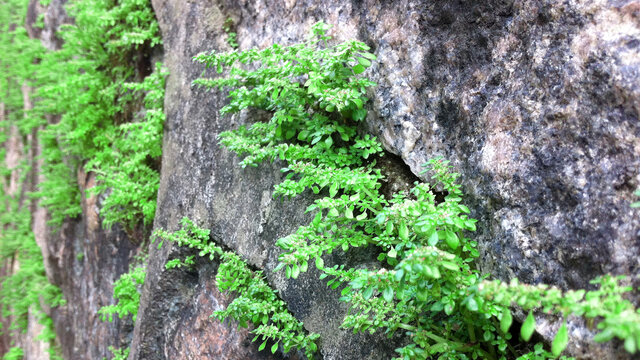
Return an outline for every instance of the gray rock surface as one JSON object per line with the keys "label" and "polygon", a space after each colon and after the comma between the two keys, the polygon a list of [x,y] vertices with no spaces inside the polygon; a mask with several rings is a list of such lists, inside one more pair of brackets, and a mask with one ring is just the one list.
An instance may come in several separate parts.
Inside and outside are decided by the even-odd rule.
{"label": "gray rock surface", "polygon": [[[639,216],[630,208],[640,169],[640,2],[615,0],[567,1],[534,0],[444,1],[255,1],[153,0],[164,38],[169,77],[166,102],[167,117],[161,185],[155,227],[175,230],[181,216],[188,216],[211,230],[214,238],[240,253],[249,263],[269,273],[269,279],[306,327],[323,335],[322,354],[326,359],[390,358],[392,343],[351,337],[337,329],[344,311],[336,296],[310,273],[293,282],[267,271],[275,267],[278,251],[273,244],[306,220],[303,211],[309,199],[280,202],[271,198],[272,184],[279,182],[278,164],[243,170],[237,166],[238,159],[217,145],[216,135],[244,121],[238,117],[219,117],[218,110],[224,103],[225,94],[204,92],[189,85],[204,69],[190,61],[192,56],[207,50],[228,50],[222,25],[227,16],[233,18],[241,49],[301,41],[312,24],[321,19],[334,26],[331,35],[340,40],[356,38],[369,44],[379,58],[367,74],[379,85],[372,90],[367,129],[379,137],[388,151],[398,155],[418,177],[423,162],[439,154],[451,160],[461,177],[467,201],[480,225],[476,238],[481,246],[481,269],[503,279],[517,277],[528,283],[546,282],[565,289],[588,288],[590,279],[605,273],[638,275]],[[170,312],[185,310],[189,319],[214,309],[192,307],[195,289],[185,287],[181,279],[186,276],[161,270],[171,250],[152,251],[150,271],[134,339],[132,359],[198,358],[189,356],[167,357],[176,347],[174,338],[180,331],[179,324],[164,324]],[[571,352],[581,358],[613,359],[626,357],[615,342],[601,347],[589,343],[585,327],[573,322]],[[546,339],[553,336],[554,323],[544,319],[538,329]],[[197,278],[198,289],[209,289],[212,280]]]}

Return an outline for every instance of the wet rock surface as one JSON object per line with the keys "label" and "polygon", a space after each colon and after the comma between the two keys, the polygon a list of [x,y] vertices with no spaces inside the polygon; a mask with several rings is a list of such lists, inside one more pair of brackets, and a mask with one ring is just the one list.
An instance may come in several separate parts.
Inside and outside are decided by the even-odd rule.
{"label": "wet rock surface", "polygon": [[134,325],[129,318],[119,319],[116,314],[113,322],[103,321],[97,312],[101,307],[113,304],[113,284],[124,273],[128,271],[130,264],[139,251],[138,245],[131,241],[124,231],[115,226],[111,229],[102,228],[98,215],[98,200],[96,196],[88,196],[86,191],[95,185],[95,178],[81,173],[79,177],[83,192],[83,211],[79,218],[65,221],[60,228],[52,229],[48,227],[46,237],[46,252],[49,256],[45,261],[49,266],[47,273],[52,283],[60,288],[66,301],[65,305],[51,309],[51,315],[64,359],[94,359],[111,358],[110,346],[117,348],[127,347],[131,340]]}
{"label": "wet rock surface", "polygon": [[[379,85],[372,90],[367,130],[379,136],[387,150],[397,155],[419,177],[422,163],[439,154],[450,160],[461,176],[467,202],[480,225],[475,238],[481,246],[480,269],[504,280],[516,277],[527,283],[550,283],[565,289],[590,288],[589,280],[604,273],[637,275],[640,242],[638,214],[628,207],[638,186],[640,139],[640,1],[549,1],[545,0],[435,1],[203,1],[153,0],[165,41],[166,63],[170,71],[166,102],[167,119],[159,201],[155,226],[175,230],[181,216],[189,216],[200,225],[211,229],[214,238],[240,253],[252,265],[267,271],[270,281],[309,330],[322,333],[321,354],[327,359],[361,359],[390,358],[392,343],[349,336],[337,329],[345,310],[335,295],[309,272],[296,281],[285,281],[280,273],[271,274],[279,253],[273,244],[308,219],[302,213],[310,198],[279,202],[271,197],[272,185],[280,180],[278,164],[243,170],[237,166],[238,159],[217,145],[216,135],[245,121],[239,117],[219,117],[218,110],[224,103],[226,94],[192,88],[189,83],[201,75],[202,67],[191,62],[191,57],[207,50],[229,50],[222,27],[226,17],[232,17],[241,49],[301,41],[313,23],[322,20],[334,26],[331,35],[340,40],[356,38],[369,44],[379,58],[366,74]],[[170,249],[152,250],[150,270],[132,351],[134,359],[166,357],[182,327],[176,324],[164,328],[170,310],[188,309],[188,319],[201,318],[196,313],[213,310],[188,306],[196,295],[178,279],[181,275],[162,271]],[[627,356],[615,342],[600,347],[580,340],[590,338],[585,327],[573,321],[569,351],[582,358],[616,359]],[[556,325],[544,322],[537,329],[549,340]],[[210,330],[193,329],[195,336],[208,337],[202,331],[220,331],[213,323]],[[233,343],[245,341],[234,335]]]}

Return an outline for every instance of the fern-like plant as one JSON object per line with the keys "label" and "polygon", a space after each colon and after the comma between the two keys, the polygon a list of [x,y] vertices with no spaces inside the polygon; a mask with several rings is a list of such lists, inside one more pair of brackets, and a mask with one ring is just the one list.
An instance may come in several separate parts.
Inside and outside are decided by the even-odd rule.
{"label": "fern-like plant", "polygon": [[[484,280],[489,276],[479,272],[475,264],[477,243],[466,236],[476,228],[476,221],[468,217],[469,209],[462,204],[462,190],[447,161],[436,159],[429,162],[427,170],[433,175],[434,184],[417,184],[408,194],[400,193],[387,200],[380,192],[382,174],[374,163],[382,148],[376,139],[358,132],[356,126],[365,116],[366,88],[375,84],[359,76],[376,58],[365,44],[353,40],[329,46],[328,26],[318,22],[306,42],[285,47],[276,45],[266,49],[199,54],[195,60],[225,76],[199,79],[193,82],[208,89],[230,88],[230,103],[221,110],[222,114],[236,113],[248,108],[257,108],[273,112],[267,122],[257,122],[219,134],[221,144],[242,156],[241,166],[255,166],[262,161],[278,159],[285,162],[286,179],[275,187],[274,195],[292,197],[308,190],[321,196],[306,211],[315,212],[314,221],[275,243],[283,249],[277,270],[284,269],[287,277],[296,278],[313,262],[333,289],[341,289],[342,297],[351,307],[342,326],[357,331],[383,331],[390,335],[399,330],[409,335],[410,343],[396,350],[400,359],[503,359],[517,357],[519,350],[510,346],[511,305],[530,310],[539,308],[566,316],[570,314],[602,319],[597,326],[604,331],[595,340],[607,340],[615,336],[625,340],[625,348],[633,353],[640,338],[638,310],[619,296],[630,289],[619,286],[618,279],[607,277],[597,280],[602,286],[601,290],[565,292],[545,286],[522,286],[515,282],[505,285],[497,281]],[[373,269],[352,269],[342,265],[324,266],[323,255],[335,251],[372,245],[380,250],[381,267]],[[559,356],[569,341],[566,325],[561,325],[549,352],[537,345],[533,352],[522,355],[521,359],[536,359]],[[535,320],[531,312],[521,329],[522,340],[529,341],[535,329]],[[436,202],[435,194],[441,188],[446,195],[443,202]]]}

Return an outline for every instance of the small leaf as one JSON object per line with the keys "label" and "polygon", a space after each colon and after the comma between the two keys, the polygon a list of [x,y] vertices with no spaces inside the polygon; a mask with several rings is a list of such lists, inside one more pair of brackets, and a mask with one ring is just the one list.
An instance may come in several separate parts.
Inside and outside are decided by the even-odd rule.
{"label": "small leaf", "polygon": [[267,340],[266,342],[266,340],[259,346],[258,350],[261,351],[266,347]]}
{"label": "small leaf", "polygon": [[366,69],[363,65],[359,64],[353,67],[354,74],[359,74],[363,73]]}
{"label": "small leaf", "polygon": [[296,265],[294,264],[291,271],[291,278],[295,279],[299,276],[300,272],[300,268]]}
{"label": "small leaf", "polygon": [[337,183],[333,183],[330,188],[329,192],[331,197],[334,198],[337,193],[338,189],[338,185]]}
{"label": "small leaf", "polygon": [[626,351],[632,354],[633,354],[637,351],[636,346],[635,340],[633,336],[630,336],[626,338],[624,342],[624,347]]}
{"label": "small leaf", "polygon": [[451,315],[453,313],[454,307],[452,303],[448,303],[444,306],[444,310],[447,315]]}
{"label": "small leaf", "polygon": [[513,319],[511,313],[509,309],[505,309],[502,314],[502,317],[500,321],[500,328],[503,333],[507,333],[512,323]]}
{"label": "small leaf", "polygon": [[403,221],[402,221],[399,226],[399,231],[398,229],[399,234],[399,238],[404,241],[408,241],[409,237],[408,232],[408,228],[405,222]]}
{"label": "small leaf", "polygon": [[371,60],[375,60],[378,58],[375,55],[367,52],[363,53],[360,55]]}
{"label": "small leaf", "polygon": [[438,233],[437,231],[433,231],[433,232],[427,241],[429,246],[435,246],[438,242]]}
{"label": "small leaf", "polygon": [[369,299],[372,296],[374,288],[372,287],[367,287],[363,292],[363,296],[365,299]]}
{"label": "small leaf", "polygon": [[566,322],[563,322],[562,326],[559,329],[552,343],[552,352],[554,356],[559,356],[566,347],[568,343],[568,334]]}
{"label": "small leaf", "polygon": [[445,234],[445,240],[447,244],[451,249],[455,250],[458,248],[459,244],[459,240],[457,236],[454,232],[450,231],[446,231]]}
{"label": "small leaf", "polygon": [[271,351],[274,355],[275,353],[278,349],[278,343],[276,343],[271,347]]}
{"label": "small leaf", "polygon": [[389,222],[387,222],[386,227],[386,231],[389,235],[390,234],[393,232],[394,226],[392,222],[390,220]]}
{"label": "small leaf", "polygon": [[353,208],[349,207],[345,210],[345,217],[348,219],[352,219],[354,218],[352,209]]}
{"label": "small leaf", "polygon": [[536,325],[535,319],[531,311],[530,311],[526,319],[521,328],[521,334],[522,338],[526,341],[529,341],[535,329],[535,323]]}
{"label": "small leaf", "polygon": [[359,63],[360,64],[365,67],[369,67],[371,64],[371,62],[367,59],[363,57],[362,57],[357,58],[357,59]]}
{"label": "small leaf", "polygon": [[297,138],[302,141],[307,139],[307,138],[309,135],[309,131],[305,130],[304,130],[299,133]]}
{"label": "small leaf", "polygon": [[388,256],[392,258],[396,258],[397,254],[397,250],[396,252],[395,248],[392,248],[387,254]]}
{"label": "small leaf", "polygon": [[478,310],[478,305],[476,301],[473,297],[469,297],[469,299],[467,303],[467,307],[470,311],[477,312]]}
{"label": "small leaf", "polygon": [[383,294],[384,299],[388,302],[391,302],[393,299],[394,292],[392,287],[388,287],[384,289]]}
{"label": "small leaf", "polygon": [[317,268],[320,269],[324,269],[324,263],[323,259],[319,256],[318,255],[315,259],[315,263]]}

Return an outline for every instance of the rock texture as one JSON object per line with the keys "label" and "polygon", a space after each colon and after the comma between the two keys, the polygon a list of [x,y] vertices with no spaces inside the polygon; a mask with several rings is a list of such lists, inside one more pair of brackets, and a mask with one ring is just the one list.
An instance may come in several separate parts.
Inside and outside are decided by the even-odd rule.
{"label": "rock texture", "polygon": [[[220,118],[217,110],[224,104],[225,94],[204,92],[189,85],[204,69],[190,61],[192,56],[207,50],[228,50],[222,24],[227,17],[233,18],[241,49],[291,43],[303,39],[312,24],[321,20],[333,25],[332,35],[339,40],[356,38],[369,44],[379,58],[367,75],[379,85],[372,91],[367,130],[379,136],[387,150],[399,156],[417,177],[425,160],[440,155],[450,159],[461,177],[473,215],[481,221],[476,237],[481,246],[481,269],[503,279],[517,277],[528,283],[546,282],[565,289],[590,287],[589,280],[604,273],[637,275],[640,219],[629,206],[639,181],[640,163],[640,1],[573,0],[401,1],[354,0],[350,1],[209,1],[153,0],[165,42],[166,63],[170,71],[166,101],[167,115],[161,185],[155,227],[175,230],[180,217],[188,216],[211,230],[215,239],[237,251],[254,266],[267,271],[269,279],[308,329],[322,334],[321,355],[326,359],[365,359],[390,358],[394,346],[391,342],[351,336],[337,329],[345,309],[312,272],[295,281],[285,281],[280,273],[271,274],[279,252],[273,244],[306,220],[303,211],[309,199],[280,202],[271,199],[272,185],[280,180],[277,164],[244,170],[237,167],[238,159],[217,145],[216,134],[241,124],[242,118]],[[171,316],[190,321],[202,318],[225,300],[212,290],[214,265],[191,274],[163,271],[163,265],[174,250],[165,248],[151,251],[151,264],[133,341],[132,359],[170,359],[205,358],[216,352],[191,353],[191,344],[204,343],[219,333],[233,334],[222,354],[233,354],[245,336],[213,322],[189,329]],[[627,356],[615,342],[601,347],[589,343],[586,327],[574,322],[569,351],[581,358],[617,359]],[[537,328],[545,338],[553,337],[554,320]],[[188,333],[191,337],[189,345],[176,340]],[[367,262],[367,254],[359,254],[356,261]],[[207,302],[195,301],[203,296],[214,297]]]}

